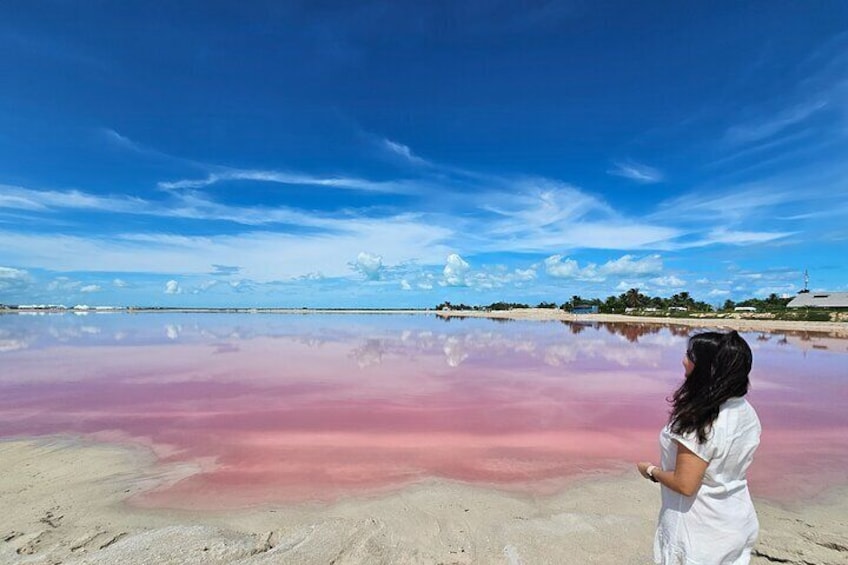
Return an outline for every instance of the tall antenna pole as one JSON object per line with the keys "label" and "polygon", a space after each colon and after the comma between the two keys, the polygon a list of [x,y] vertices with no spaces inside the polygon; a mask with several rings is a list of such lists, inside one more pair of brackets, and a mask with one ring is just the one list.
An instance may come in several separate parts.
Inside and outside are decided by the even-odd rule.
{"label": "tall antenna pole", "polygon": [[804,276],[804,292],[809,292],[808,288],[809,278],[808,272],[806,268],[805,267]]}

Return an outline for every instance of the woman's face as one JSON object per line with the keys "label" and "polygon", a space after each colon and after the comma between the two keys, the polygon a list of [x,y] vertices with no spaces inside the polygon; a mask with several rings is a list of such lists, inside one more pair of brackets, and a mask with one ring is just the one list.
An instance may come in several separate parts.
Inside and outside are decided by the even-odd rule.
{"label": "woman's face", "polygon": [[688,350],[684,355],[682,362],[685,371],[685,375],[688,377],[692,372],[695,366],[694,362],[690,359]]}

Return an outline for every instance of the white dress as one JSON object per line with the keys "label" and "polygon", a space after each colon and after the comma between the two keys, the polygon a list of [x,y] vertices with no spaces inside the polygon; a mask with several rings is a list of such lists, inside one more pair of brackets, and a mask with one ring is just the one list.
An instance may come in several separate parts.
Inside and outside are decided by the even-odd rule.
{"label": "white dress", "polygon": [[708,463],[700,488],[694,496],[687,497],[662,486],[662,504],[654,544],[654,562],[663,565],[741,565],[749,564],[751,551],[757,538],[759,527],[757,516],[750,497],[746,477],[746,473],[760,440],[761,426],[755,410],[744,398],[731,398],[721,405],[720,410],[705,443],[699,445],[696,434],[679,435],[672,433],[667,425],[660,433],[661,469],[675,470],[678,441]]}

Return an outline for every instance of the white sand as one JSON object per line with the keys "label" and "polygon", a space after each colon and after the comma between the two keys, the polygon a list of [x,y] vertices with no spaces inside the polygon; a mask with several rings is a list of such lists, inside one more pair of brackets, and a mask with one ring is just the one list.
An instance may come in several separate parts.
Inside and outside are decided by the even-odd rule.
{"label": "white sand", "polygon": [[[91,563],[199,563],[468,564],[649,564],[652,538],[659,501],[657,486],[641,478],[628,461],[616,476],[586,476],[555,495],[542,497],[502,493],[496,490],[434,480],[371,498],[348,499],[329,505],[310,504],[203,513],[139,509],[130,503],[133,494],[182,477],[190,468],[156,466],[153,455],[141,449],[54,437],[0,442],[0,563]],[[801,506],[783,507],[760,500],[756,501],[761,523],[761,539],[754,562],[848,564],[848,489],[839,489]]]}

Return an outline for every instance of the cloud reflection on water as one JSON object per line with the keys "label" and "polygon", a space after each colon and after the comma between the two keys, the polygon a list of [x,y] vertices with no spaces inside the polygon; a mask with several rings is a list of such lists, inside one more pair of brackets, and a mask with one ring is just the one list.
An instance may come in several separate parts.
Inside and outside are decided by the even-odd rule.
{"label": "cloud reflection on water", "polygon": [[[72,432],[149,443],[166,461],[203,462],[204,471],[147,498],[147,503],[179,506],[252,504],[272,500],[330,499],[351,492],[383,490],[432,476],[518,488],[539,489],[580,473],[625,468],[634,460],[655,457],[658,432],[667,414],[665,399],[679,382],[687,329],[640,325],[529,323],[494,324],[484,319],[447,324],[430,317],[174,315],[149,315],[43,319],[0,317],[0,343],[27,343],[0,351],[0,428],[6,436]],[[752,399],[764,423],[763,445],[753,468],[754,491],[776,496],[799,493],[798,473],[811,474],[824,482],[804,481],[803,485],[848,482],[848,420],[842,408],[846,402],[844,340],[831,343],[814,336],[795,344],[786,337],[763,340],[747,335],[755,351]],[[828,350],[801,348],[801,344],[828,344]]]}

